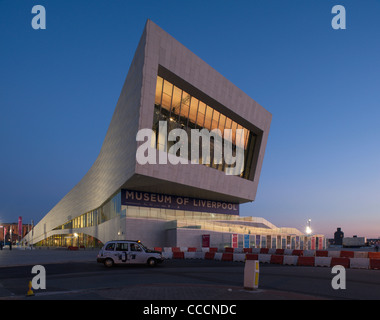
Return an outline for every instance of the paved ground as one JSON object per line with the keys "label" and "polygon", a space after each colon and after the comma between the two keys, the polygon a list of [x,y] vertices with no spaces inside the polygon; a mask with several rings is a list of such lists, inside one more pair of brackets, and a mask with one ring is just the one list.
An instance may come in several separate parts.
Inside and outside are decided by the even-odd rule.
{"label": "paved ground", "polygon": [[[170,260],[155,268],[143,266],[125,266],[106,269],[103,265],[95,263],[97,251],[69,251],[47,250],[24,251],[18,250],[7,251],[3,249],[0,253],[0,299],[55,300],[75,299],[84,300],[141,300],[150,301],[163,301],[228,300],[232,301],[253,300],[346,299],[380,299],[380,270],[347,269],[347,290],[333,290],[331,286],[332,275],[330,268],[320,268],[260,264],[260,290],[252,292],[243,289],[244,271],[244,262],[231,262],[196,260]],[[26,297],[28,283],[32,278],[31,269],[34,264],[41,264],[46,268],[47,280],[47,290],[37,290],[34,297]]]}
{"label": "paved ground", "polygon": [[13,248],[12,250],[6,249],[0,250],[0,267],[13,266],[31,265],[52,263],[71,262],[83,262],[87,261],[88,262],[96,260],[96,257],[99,250],[88,250],[70,251],[66,249],[59,250],[49,249],[23,250],[24,249]]}

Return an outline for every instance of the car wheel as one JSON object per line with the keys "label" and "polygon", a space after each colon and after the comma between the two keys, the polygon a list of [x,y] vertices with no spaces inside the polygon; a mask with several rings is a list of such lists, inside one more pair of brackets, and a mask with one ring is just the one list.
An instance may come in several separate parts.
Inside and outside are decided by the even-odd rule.
{"label": "car wheel", "polygon": [[111,259],[109,258],[104,261],[104,265],[108,268],[112,267],[114,265],[114,261]]}
{"label": "car wheel", "polygon": [[157,263],[156,259],[152,258],[149,258],[147,264],[148,262],[148,266],[153,267],[157,265]]}

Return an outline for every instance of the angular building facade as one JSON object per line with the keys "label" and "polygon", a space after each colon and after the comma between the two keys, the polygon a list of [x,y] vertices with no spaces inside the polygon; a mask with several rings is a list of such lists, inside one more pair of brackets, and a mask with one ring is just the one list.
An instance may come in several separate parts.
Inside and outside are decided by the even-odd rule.
{"label": "angular building facade", "polygon": [[[212,246],[230,246],[232,234],[241,243],[247,238],[250,246],[280,247],[292,245],[298,247],[305,241],[303,233],[293,228],[278,228],[262,218],[239,217],[239,205],[255,199],[272,117],[270,113],[154,23],[148,20],[134,56],[103,144],[96,161],[84,177],[34,228],[23,240],[34,245],[63,246],[74,245],[99,246],[109,240],[122,239],[139,239],[148,246],[201,246],[202,237],[208,234]],[[141,140],[137,137],[145,129],[150,135]],[[182,132],[188,140],[183,140],[181,136],[172,136],[173,132]],[[193,136],[191,132],[205,132],[206,136]],[[208,139],[208,151],[203,149],[203,142]],[[240,166],[233,176],[229,172],[238,166],[238,161]],[[137,155],[140,149],[143,158],[142,162]],[[199,158],[195,162],[192,156],[199,154]]]}

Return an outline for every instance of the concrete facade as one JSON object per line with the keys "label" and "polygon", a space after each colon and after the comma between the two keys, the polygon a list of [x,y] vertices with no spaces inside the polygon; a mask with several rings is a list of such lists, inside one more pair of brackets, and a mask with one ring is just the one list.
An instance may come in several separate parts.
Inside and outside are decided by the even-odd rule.
{"label": "concrete facade", "polygon": [[[128,210],[124,208],[124,213],[96,225],[56,229],[60,226],[86,213],[101,207],[122,189],[134,190],[219,201],[227,201],[239,204],[255,200],[272,117],[270,113],[184,46],[155,24],[148,20],[134,56],[100,152],[94,164],[83,178],[34,228],[33,235],[26,235],[25,242],[36,244],[54,235],[79,233],[92,236],[104,243],[109,240],[126,238],[144,240],[148,246],[199,246],[199,240],[202,234],[211,232],[202,229],[198,230],[182,229],[173,226],[173,222],[160,219],[148,219],[129,215]],[[224,172],[202,165],[181,165],[163,164],[141,165],[136,160],[136,150],[141,143],[136,142],[136,134],[141,129],[152,128],[155,101],[156,83],[158,74],[178,84],[187,91],[208,103],[220,112],[229,117],[255,134],[257,138],[252,161],[249,165],[253,168],[248,179],[237,176],[228,176]],[[212,231],[214,242],[226,243],[231,233]],[[279,234],[285,233],[268,222],[261,232],[268,234],[268,228]],[[297,229],[292,234],[303,235]],[[161,151],[154,149],[157,157]]]}

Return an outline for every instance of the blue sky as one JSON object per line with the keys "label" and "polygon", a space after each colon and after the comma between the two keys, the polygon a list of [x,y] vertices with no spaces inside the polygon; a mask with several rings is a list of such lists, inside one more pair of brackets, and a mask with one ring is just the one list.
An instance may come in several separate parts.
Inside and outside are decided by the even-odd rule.
{"label": "blue sky", "polygon": [[[256,201],[241,206],[242,215],[263,216],[277,226],[304,228],[307,220],[311,217],[313,230],[330,236],[340,226],[347,236],[357,235],[371,237],[380,237],[380,18],[380,1],[309,0],[165,1],[94,0],[88,1],[0,0],[0,151],[0,222],[16,222],[20,214],[26,223],[32,219],[37,222],[83,177],[98,155],[135,50],[147,19],[151,19],[272,113],[273,119]],[[335,30],[331,27],[332,7],[338,4],[346,8],[347,30]],[[35,30],[31,27],[32,7],[38,4],[46,7],[46,30]]]}

